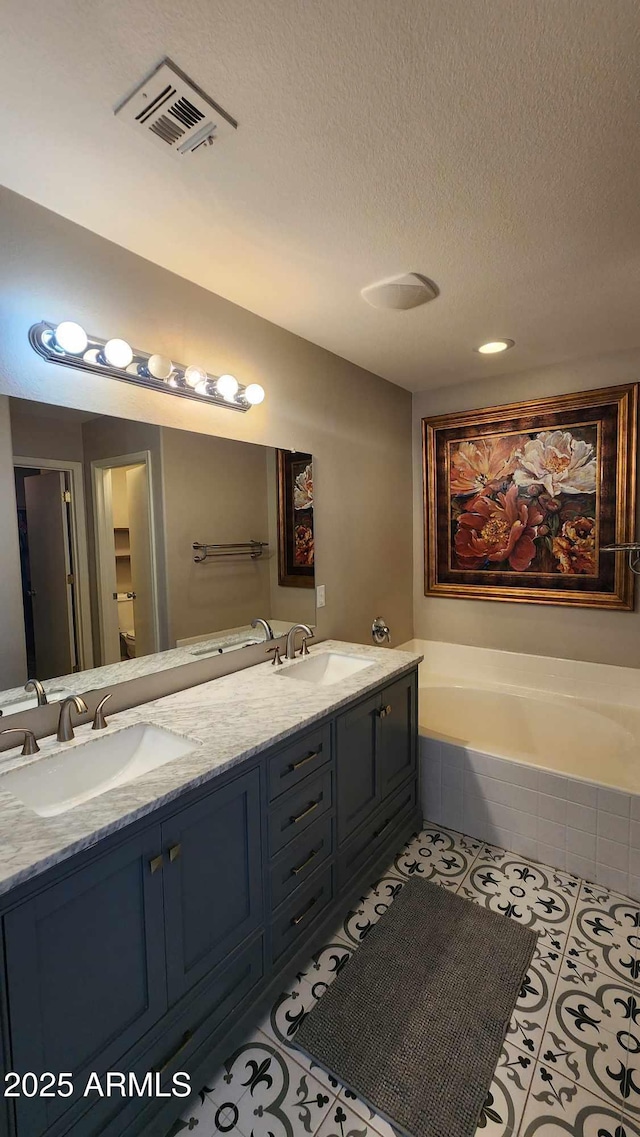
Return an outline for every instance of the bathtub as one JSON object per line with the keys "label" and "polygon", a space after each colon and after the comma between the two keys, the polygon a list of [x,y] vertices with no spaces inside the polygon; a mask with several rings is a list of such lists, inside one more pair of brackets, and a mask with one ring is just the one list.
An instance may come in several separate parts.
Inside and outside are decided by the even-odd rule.
{"label": "bathtub", "polygon": [[419,720],[421,733],[433,738],[541,768],[552,772],[634,792],[640,790],[640,710],[605,704],[594,709],[584,700],[534,691],[489,687],[469,687],[444,678],[429,677],[419,691]]}
{"label": "bathtub", "polygon": [[640,673],[631,669],[599,666],[413,640],[410,648],[426,656],[420,669],[419,710],[422,807],[425,820],[499,846],[640,900]]}

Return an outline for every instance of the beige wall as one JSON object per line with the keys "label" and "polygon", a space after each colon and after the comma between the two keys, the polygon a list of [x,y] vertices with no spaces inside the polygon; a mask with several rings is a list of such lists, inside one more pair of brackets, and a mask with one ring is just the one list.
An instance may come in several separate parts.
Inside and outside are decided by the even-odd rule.
{"label": "beige wall", "polygon": [[[411,564],[411,398],[407,392],[114,245],[4,189],[0,193],[0,227],[3,249],[0,261],[0,393],[251,442],[312,452],[315,458],[317,559],[317,583],[326,584],[327,606],[318,613],[320,632],[369,643],[371,619],[379,613],[389,621],[396,644],[409,638],[412,630]],[[164,352],[181,362],[198,362],[213,373],[232,372],[243,382],[260,381],[268,394],[263,404],[244,415],[55,366],[37,357],[27,342],[28,326],[40,319],[75,318],[95,335],[122,335],[141,349]]]}
{"label": "beige wall", "polygon": [[267,480],[266,450],[262,447],[175,430],[162,430],[166,556],[170,645],[175,645],[176,640],[249,623],[257,615],[270,616],[269,560],[215,558],[196,565],[192,546],[194,541],[220,543],[268,540]]}
{"label": "beige wall", "polygon": [[12,403],[10,408],[11,428],[14,455],[40,459],[50,459],[62,461],[83,462],[82,424],[78,421],[70,422],[47,416],[45,407],[40,415],[25,414],[21,411],[20,404]]}
{"label": "beige wall", "polygon": [[503,377],[420,393],[414,396],[414,634],[416,638],[439,640],[505,650],[635,667],[640,667],[640,609],[636,598],[636,612],[610,612],[587,609],[490,601],[459,600],[424,596],[422,475],[421,468],[421,419],[426,416],[503,404],[516,401],[631,382],[640,379],[640,350],[534,370]]}

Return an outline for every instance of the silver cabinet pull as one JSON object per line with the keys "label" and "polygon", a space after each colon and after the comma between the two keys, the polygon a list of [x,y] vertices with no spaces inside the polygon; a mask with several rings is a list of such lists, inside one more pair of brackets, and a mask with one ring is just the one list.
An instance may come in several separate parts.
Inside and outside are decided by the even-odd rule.
{"label": "silver cabinet pull", "polygon": [[306,917],[310,911],[317,902],[318,897],[313,897],[309,903],[298,916],[291,918],[291,926],[296,926],[300,924]]}
{"label": "silver cabinet pull", "polygon": [[290,817],[291,824],[297,824],[316,809],[320,803],[318,799],[317,801],[311,802],[307,808],[302,812],[298,815]]}
{"label": "silver cabinet pull", "polygon": [[377,839],[388,827],[393,819],[392,818],[388,818],[376,832],[372,836],[372,840]]}
{"label": "silver cabinet pull", "polygon": [[291,875],[297,876],[314,860],[320,850],[314,849],[303,863],[291,869]]}
{"label": "silver cabinet pull", "polygon": [[184,1034],[181,1042],[177,1047],[165,1061],[162,1066],[155,1068],[155,1073],[162,1074],[182,1051],[187,1047],[193,1036],[193,1032],[191,1030],[187,1030]]}
{"label": "silver cabinet pull", "polygon": [[288,770],[290,772],[294,772],[319,756],[320,751],[314,751],[309,753],[306,757],[296,762],[289,765]]}

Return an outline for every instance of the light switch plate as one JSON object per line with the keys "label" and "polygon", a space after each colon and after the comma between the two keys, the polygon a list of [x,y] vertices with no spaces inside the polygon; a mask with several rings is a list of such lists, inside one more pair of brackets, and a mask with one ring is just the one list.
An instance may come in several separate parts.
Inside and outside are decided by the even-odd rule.
{"label": "light switch plate", "polygon": [[325,606],[326,601],[325,586],[323,585],[318,585],[316,589],[316,607],[321,608]]}

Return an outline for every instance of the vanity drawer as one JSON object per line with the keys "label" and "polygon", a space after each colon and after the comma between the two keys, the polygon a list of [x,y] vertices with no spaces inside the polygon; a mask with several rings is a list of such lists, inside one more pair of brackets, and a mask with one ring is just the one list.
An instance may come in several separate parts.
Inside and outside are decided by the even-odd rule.
{"label": "vanity drawer", "polygon": [[333,897],[333,888],[334,870],[331,866],[319,873],[315,873],[306,886],[298,892],[274,919],[272,925],[272,962],[276,962],[301,938],[307,933],[310,927],[330,904]]}
{"label": "vanity drawer", "polygon": [[342,891],[359,872],[364,869],[368,861],[373,860],[401,823],[415,810],[416,800],[416,782],[412,782],[403,789],[399,791],[388,800],[362,828],[357,837],[341,852],[338,863],[338,889]]}
{"label": "vanity drawer", "polygon": [[299,888],[312,873],[316,871],[331,854],[333,850],[333,817],[325,815],[319,819],[297,838],[292,841],[272,865],[270,876],[271,886],[271,908],[275,909],[295,890]]}
{"label": "vanity drawer", "polygon": [[312,774],[331,758],[331,738],[330,727],[328,724],[310,733],[270,758],[268,770],[268,785],[269,799],[273,800],[297,784],[304,778]]}
{"label": "vanity drawer", "polygon": [[302,784],[272,806],[269,817],[269,843],[270,855],[274,856],[300,833],[307,829],[332,808],[332,773],[330,769],[314,778],[306,778]]}

